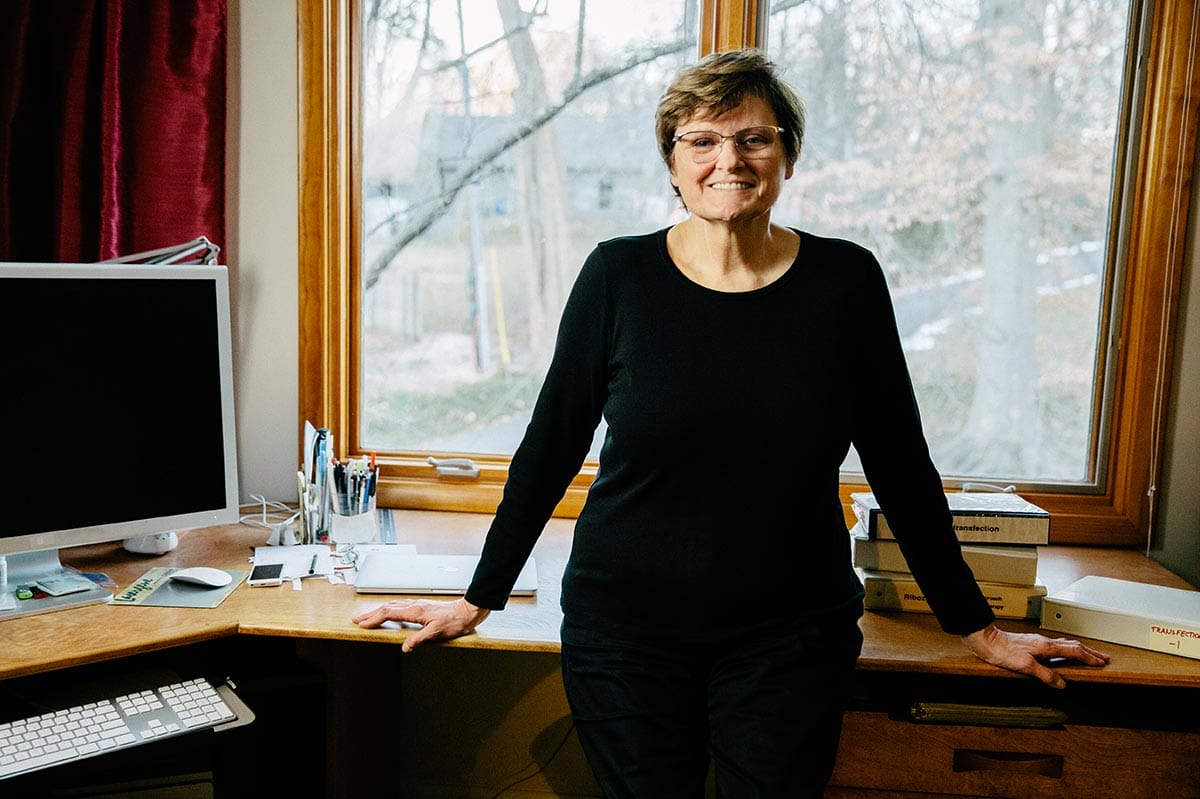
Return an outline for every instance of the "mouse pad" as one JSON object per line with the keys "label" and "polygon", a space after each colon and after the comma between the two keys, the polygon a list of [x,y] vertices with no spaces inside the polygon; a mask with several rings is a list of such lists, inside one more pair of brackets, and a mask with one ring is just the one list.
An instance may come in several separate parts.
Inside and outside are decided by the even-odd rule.
{"label": "mouse pad", "polygon": [[219,605],[246,578],[247,570],[226,570],[233,578],[230,583],[219,588],[212,588],[168,579],[170,575],[180,570],[172,567],[155,567],[148,571],[124,589],[115,593],[111,604],[168,607],[212,608]]}

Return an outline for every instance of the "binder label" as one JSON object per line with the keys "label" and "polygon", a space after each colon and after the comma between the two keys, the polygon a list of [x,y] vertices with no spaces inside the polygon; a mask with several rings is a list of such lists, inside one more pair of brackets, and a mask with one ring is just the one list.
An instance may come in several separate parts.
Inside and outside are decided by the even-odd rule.
{"label": "binder label", "polygon": [[1149,628],[1149,646],[1159,651],[1195,658],[1200,658],[1200,631],[1167,625],[1151,624]]}

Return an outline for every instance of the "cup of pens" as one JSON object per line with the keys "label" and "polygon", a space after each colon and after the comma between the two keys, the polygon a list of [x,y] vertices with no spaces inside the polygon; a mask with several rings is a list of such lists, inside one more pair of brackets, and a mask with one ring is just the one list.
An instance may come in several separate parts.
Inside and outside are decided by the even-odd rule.
{"label": "cup of pens", "polygon": [[337,544],[369,543],[378,539],[378,526],[376,514],[376,490],[378,474],[378,467],[372,458],[365,457],[360,460],[341,461],[334,458],[329,465],[329,484],[331,488],[331,540]]}

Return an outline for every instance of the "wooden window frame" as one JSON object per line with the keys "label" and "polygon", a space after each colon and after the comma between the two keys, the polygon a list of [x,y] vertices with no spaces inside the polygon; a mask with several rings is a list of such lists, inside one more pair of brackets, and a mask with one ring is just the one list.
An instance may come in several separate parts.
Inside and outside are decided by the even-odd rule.
{"label": "wooden window frame", "polygon": [[[1123,546],[1144,546],[1153,523],[1155,493],[1160,474],[1184,253],[1200,96],[1200,69],[1193,51],[1200,36],[1200,0],[1153,2],[1147,40],[1140,131],[1124,195],[1128,234],[1119,265],[1124,277],[1113,318],[1120,321],[1108,369],[1115,370],[1100,484],[1092,493],[1022,491],[1053,514],[1053,543]],[[358,87],[349,45],[358,34],[350,6],[357,0],[299,0],[299,409],[301,417],[330,428],[339,457],[362,453],[352,408],[360,388],[354,364],[359,358],[358,270],[358,194],[351,187]],[[493,513],[507,475],[508,457],[470,455],[482,471],[477,480],[437,476],[423,457],[383,457],[379,502],[384,506]],[[701,0],[701,52],[752,45],[765,39],[766,0]],[[595,471],[589,464],[573,482],[555,513],[577,516]],[[842,500],[866,486],[843,483]]]}

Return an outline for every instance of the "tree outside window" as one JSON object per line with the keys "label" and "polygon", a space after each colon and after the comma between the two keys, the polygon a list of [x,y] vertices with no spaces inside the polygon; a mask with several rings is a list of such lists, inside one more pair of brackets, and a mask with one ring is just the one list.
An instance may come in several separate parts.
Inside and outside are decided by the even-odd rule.
{"label": "tree outside window", "polygon": [[[785,0],[772,5],[767,48],[807,104],[810,124],[798,169],[774,218],[818,234],[849,237],[873,249],[887,269],[935,460],[944,474],[1008,481],[1083,482],[1094,476],[1095,408],[1104,364],[1100,347],[1130,9],[1118,0],[997,0],[914,4],[906,0]],[[681,218],[651,133],[654,104],[673,71],[695,56],[696,2],[567,2],[365,0],[362,11],[363,443],[375,449],[510,454],[520,439],[550,353],[559,313],[577,269],[594,243],[610,236],[649,231]],[[871,390],[869,352],[846,366],[846,391]]]}

